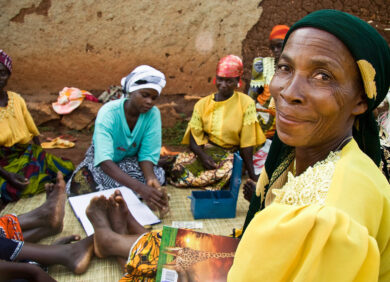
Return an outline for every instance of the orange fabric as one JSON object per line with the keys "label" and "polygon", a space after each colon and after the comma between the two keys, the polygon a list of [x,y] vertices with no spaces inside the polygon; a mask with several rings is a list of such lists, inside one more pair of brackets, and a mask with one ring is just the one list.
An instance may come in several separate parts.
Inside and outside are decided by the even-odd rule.
{"label": "orange fabric", "polygon": [[119,281],[122,282],[154,282],[157,280],[155,278],[157,270],[157,266],[160,250],[160,246],[162,235],[162,230],[155,230],[141,235],[131,248],[129,256],[128,261],[125,267],[127,272]]}
{"label": "orange fabric", "polygon": [[160,156],[175,156],[179,154],[180,152],[171,151],[167,148],[164,146],[162,146],[160,152]]}
{"label": "orange fabric", "polygon": [[12,239],[20,241],[24,241],[21,228],[17,217],[11,214],[7,214],[1,217],[0,218],[0,236],[4,237],[8,239]]}
{"label": "orange fabric", "polygon": [[[269,85],[265,85],[264,88],[263,92],[257,96],[257,101],[261,106],[262,104],[263,108],[256,108],[257,113],[258,112],[265,112],[275,117],[276,113],[275,114],[275,110],[271,105],[271,100],[272,98],[269,89]],[[274,119],[271,126],[266,130],[263,128],[266,138],[272,138],[275,133],[276,126],[275,123],[276,120]]]}
{"label": "orange fabric", "polygon": [[266,85],[265,84],[263,92],[257,96],[257,101],[262,105],[263,105],[268,101],[270,100],[271,96],[269,89],[269,87],[270,86]]}
{"label": "orange fabric", "polygon": [[284,39],[289,29],[290,28],[286,25],[278,25],[274,26],[270,34],[269,39],[269,40],[276,39]]}

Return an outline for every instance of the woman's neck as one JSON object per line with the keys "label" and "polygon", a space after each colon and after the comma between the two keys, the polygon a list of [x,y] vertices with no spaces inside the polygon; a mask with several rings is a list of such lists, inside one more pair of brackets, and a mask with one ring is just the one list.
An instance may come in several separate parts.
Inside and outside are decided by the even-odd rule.
{"label": "woman's neck", "polygon": [[321,145],[314,147],[295,147],[296,169],[296,177],[302,173],[309,167],[314,165],[314,164],[327,158],[327,157],[332,150],[334,152],[342,149],[352,138],[352,130],[347,134],[334,140],[334,141]]}
{"label": "woman's neck", "polygon": [[234,91],[230,92],[232,93],[226,94],[224,95],[218,92],[215,95],[214,100],[218,102],[220,101],[224,101],[232,97],[234,93]]}
{"label": "woman's neck", "polygon": [[8,97],[7,92],[3,89],[1,89],[0,92],[0,107],[6,107],[8,103]]}
{"label": "woman's neck", "polygon": [[130,130],[133,130],[137,122],[140,112],[132,105],[131,100],[126,100],[124,104],[124,107],[126,120]]}
{"label": "woman's neck", "polygon": [[131,103],[131,99],[127,99],[124,104],[124,108],[126,117],[133,118],[139,118],[137,117],[141,114],[140,113],[136,107]]}

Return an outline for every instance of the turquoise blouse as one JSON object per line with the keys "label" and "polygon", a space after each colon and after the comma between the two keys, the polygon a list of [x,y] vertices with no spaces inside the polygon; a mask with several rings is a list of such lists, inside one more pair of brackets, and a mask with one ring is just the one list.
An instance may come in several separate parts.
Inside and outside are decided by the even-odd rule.
{"label": "turquoise blouse", "polygon": [[124,108],[125,99],[119,99],[105,104],[99,111],[95,123],[95,128],[93,136],[94,152],[94,165],[98,166],[102,161],[111,160],[116,163],[127,157],[137,156],[138,162],[149,161],[156,165],[159,159],[161,147],[161,120],[160,111],[155,106],[146,113],[141,113],[133,130],[130,130],[126,120]]}

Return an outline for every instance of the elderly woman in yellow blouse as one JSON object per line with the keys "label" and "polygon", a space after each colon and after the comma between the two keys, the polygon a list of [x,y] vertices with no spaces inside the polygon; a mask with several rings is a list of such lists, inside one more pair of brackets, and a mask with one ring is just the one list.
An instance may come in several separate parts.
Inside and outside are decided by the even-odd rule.
{"label": "elderly woman in yellow blouse", "polygon": [[183,139],[182,144],[188,144],[192,152],[179,154],[171,171],[170,183],[177,187],[201,187],[213,190],[219,190],[227,184],[231,176],[233,152],[239,149],[250,178],[256,181],[258,176],[254,173],[252,157],[254,146],[260,145],[265,142],[265,137],[259,125],[253,100],[248,96],[235,90],[240,82],[240,78],[243,72],[243,65],[241,59],[234,55],[228,55],[220,60],[217,67],[216,85],[218,92],[205,97],[197,102]]}
{"label": "elderly woman in yellow blouse", "polygon": [[237,249],[233,264],[228,276],[228,281],[370,281],[390,281],[390,186],[379,168],[381,157],[378,129],[372,112],[384,98],[390,85],[390,50],[387,43],[373,27],[356,17],[343,12],[332,10],[320,10],[308,15],[293,25],[286,36],[283,52],[278,62],[277,70],[270,85],[270,91],[276,104],[276,131],[266,163],[257,185],[257,196],[252,198],[244,233]]}
{"label": "elderly woman in yellow blouse", "polygon": [[[62,172],[65,178],[69,177],[74,168],[73,164],[69,161],[65,161],[59,158],[47,153],[40,148],[39,132],[26,106],[25,102],[21,96],[13,92],[4,90],[12,71],[12,59],[2,50],[0,50],[0,153],[0,199],[4,202],[8,202],[17,200],[22,196],[29,196],[44,191],[44,184],[50,182],[55,181],[58,171]],[[29,143],[32,140],[34,144]]]}

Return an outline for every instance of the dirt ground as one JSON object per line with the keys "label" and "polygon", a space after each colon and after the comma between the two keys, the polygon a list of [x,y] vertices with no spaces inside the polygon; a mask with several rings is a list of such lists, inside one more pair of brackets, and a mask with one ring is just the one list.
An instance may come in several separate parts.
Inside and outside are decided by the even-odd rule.
{"label": "dirt ground", "polygon": [[49,153],[53,154],[62,158],[71,160],[76,167],[83,159],[86,151],[91,144],[92,136],[93,132],[83,131],[72,131],[65,127],[60,125],[56,128],[46,125],[43,127],[39,127],[41,135],[40,138],[41,142],[45,142],[48,141],[47,138],[54,138],[63,135],[70,135],[76,139],[74,148],[60,149],[44,149]]}
{"label": "dirt ground", "polygon": [[[71,136],[77,139],[75,142],[75,147],[71,148],[63,149],[45,149],[47,152],[55,155],[65,159],[71,160],[76,167],[84,158],[85,153],[90,145],[92,140],[93,130],[81,130],[83,131],[70,130],[58,122],[43,125],[38,127],[41,133],[40,138],[41,142],[49,141],[49,139],[64,135]],[[186,146],[178,144],[178,140],[180,140],[182,136],[182,127],[178,126],[173,128],[167,129],[163,129],[163,145],[167,148],[172,151],[177,151],[181,152],[186,150]]]}

